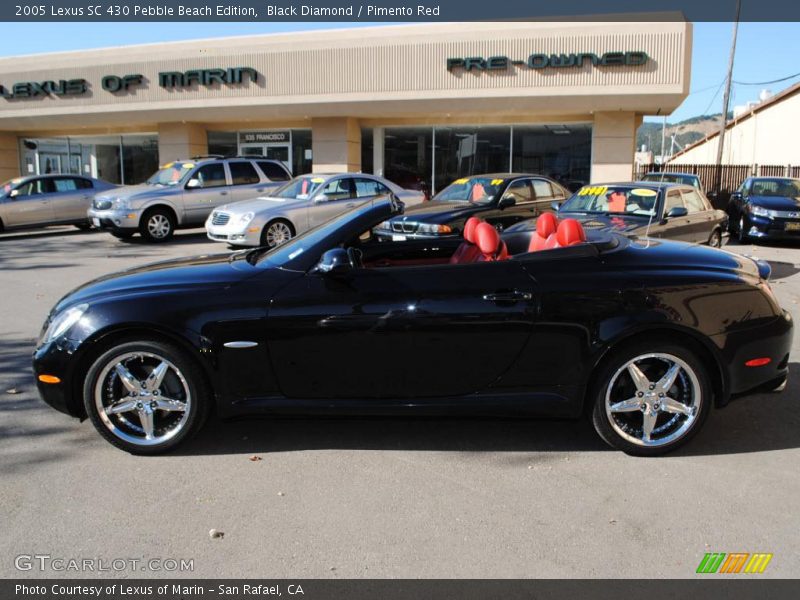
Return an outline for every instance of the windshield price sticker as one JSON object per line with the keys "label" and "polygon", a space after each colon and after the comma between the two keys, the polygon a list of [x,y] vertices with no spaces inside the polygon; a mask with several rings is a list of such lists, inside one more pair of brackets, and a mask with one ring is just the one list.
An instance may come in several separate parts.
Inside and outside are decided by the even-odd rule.
{"label": "windshield price sticker", "polygon": [[588,186],[581,189],[578,193],[579,196],[588,196],[586,195],[597,196],[603,194],[607,192],[608,188],[607,186]]}

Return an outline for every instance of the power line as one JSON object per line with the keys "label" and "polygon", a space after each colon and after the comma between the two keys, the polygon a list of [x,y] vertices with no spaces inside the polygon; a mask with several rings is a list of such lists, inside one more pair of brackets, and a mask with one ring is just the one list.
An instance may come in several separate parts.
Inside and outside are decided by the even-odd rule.
{"label": "power line", "polygon": [[782,78],[768,81],[756,82],[743,82],[734,80],[733,83],[740,85],[765,85],[769,84],[782,82],[800,76],[800,72]]}

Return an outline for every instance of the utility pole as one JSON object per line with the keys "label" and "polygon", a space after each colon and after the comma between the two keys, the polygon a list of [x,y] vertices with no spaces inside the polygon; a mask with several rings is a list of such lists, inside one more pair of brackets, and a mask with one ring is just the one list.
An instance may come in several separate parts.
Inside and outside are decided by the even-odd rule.
{"label": "utility pole", "polygon": [[660,156],[661,154],[661,163],[663,166],[664,162],[665,148],[665,132],[667,123],[666,120],[666,114],[663,117],[662,129],[661,150]]}
{"label": "utility pole", "polygon": [[716,163],[717,173],[716,189],[717,193],[721,192],[722,170],[722,160],[724,145],[724,140],[726,128],[731,86],[737,36],[741,5],[741,0],[736,0],[736,8],[728,66],[725,89],[723,97],[723,104],[718,142]]}

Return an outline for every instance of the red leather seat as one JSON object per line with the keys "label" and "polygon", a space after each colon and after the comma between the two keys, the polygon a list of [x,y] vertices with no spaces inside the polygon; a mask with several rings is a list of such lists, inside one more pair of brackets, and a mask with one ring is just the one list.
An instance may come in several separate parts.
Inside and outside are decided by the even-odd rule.
{"label": "red leather seat", "polygon": [[560,247],[566,247],[586,242],[586,236],[582,226],[576,219],[565,219],[558,225],[557,236],[557,240]]}
{"label": "red leather seat", "polygon": [[478,262],[485,262],[505,260],[509,258],[508,250],[505,243],[501,240],[500,235],[496,229],[491,225],[485,222],[479,224],[476,228],[475,233],[476,243],[481,253]]}
{"label": "red leather seat", "polygon": [[529,252],[538,251],[545,249],[547,240],[550,236],[555,234],[558,227],[558,223],[557,219],[553,213],[544,213],[537,218],[536,225],[536,230],[531,239],[528,249]]}
{"label": "red leather seat", "polygon": [[475,244],[475,229],[482,221],[477,217],[470,217],[465,224],[463,234],[464,240],[451,257],[449,262],[452,264],[465,263],[469,263],[477,261],[481,254],[479,249]]}

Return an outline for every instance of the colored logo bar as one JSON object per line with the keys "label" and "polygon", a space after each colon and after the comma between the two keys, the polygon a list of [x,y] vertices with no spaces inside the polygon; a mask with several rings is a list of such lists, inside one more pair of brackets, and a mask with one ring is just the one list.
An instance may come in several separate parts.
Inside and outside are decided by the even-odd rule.
{"label": "colored logo bar", "polygon": [[763,573],[773,557],[773,553],[706,553],[697,568],[695,573],[708,574],[735,574],[744,573],[748,574]]}

